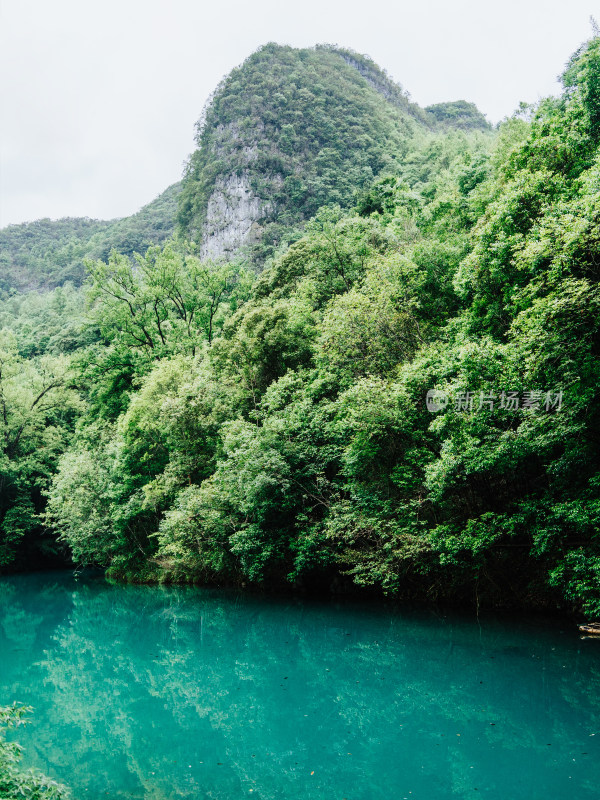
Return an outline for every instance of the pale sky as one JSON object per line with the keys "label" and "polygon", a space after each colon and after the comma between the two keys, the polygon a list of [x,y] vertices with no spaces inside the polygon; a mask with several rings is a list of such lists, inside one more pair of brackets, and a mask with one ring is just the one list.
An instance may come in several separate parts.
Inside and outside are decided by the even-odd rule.
{"label": "pale sky", "polygon": [[181,177],[184,161],[193,149],[194,125],[209,94],[223,76],[268,40],[299,47],[332,42],[371,56],[422,105],[462,98],[476,103],[493,123],[512,113],[521,101],[533,102],[558,90],[556,79],[572,52],[591,35],[590,14],[600,19],[600,7],[591,0],[508,0],[492,3],[481,0],[296,0],[217,0],[196,2],[181,0],[0,0],[1,129],[0,226],[44,217],[85,216],[105,219],[132,214]]}

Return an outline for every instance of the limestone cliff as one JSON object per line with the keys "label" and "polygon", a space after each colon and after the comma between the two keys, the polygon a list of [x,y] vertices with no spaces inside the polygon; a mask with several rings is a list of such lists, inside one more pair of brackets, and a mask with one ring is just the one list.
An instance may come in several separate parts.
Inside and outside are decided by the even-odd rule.
{"label": "limestone cliff", "polygon": [[241,175],[233,174],[217,177],[211,194],[208,199],[202,234],[200,250],[201,257],[216,260],[230,257],[246,245],[250,245],[259,240],[261,231],[260,222],[272,212],[272,204],[257,197],[252,191],[249,172],[245,171]]}

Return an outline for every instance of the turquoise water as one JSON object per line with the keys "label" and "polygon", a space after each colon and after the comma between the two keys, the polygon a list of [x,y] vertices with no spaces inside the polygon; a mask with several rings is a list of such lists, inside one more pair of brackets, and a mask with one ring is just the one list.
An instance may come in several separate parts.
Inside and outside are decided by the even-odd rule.
{"label": "turquoise water", "polygon": [[572,627],[482,616],[392,610],[374,606],[269,599],[198,589],[111,586],[100,578],[76,578],[63,572],[0,579],[0,705],[17,700],[36,707],[32,725],[19,731],[26,762],[71,785],[75,798],[159,800],[320,799],[343,800],[482,798],[503,800],[564,798],[582,800],[600,796],[600,641],[581,640]]}

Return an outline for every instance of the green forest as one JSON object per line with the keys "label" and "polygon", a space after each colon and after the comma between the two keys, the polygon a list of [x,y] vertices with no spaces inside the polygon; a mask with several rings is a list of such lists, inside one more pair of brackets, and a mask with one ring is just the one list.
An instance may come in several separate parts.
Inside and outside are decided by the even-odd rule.
{"label": "green forest", "polygon": [[[594,36],[573,55],[562,76],[563,93],[517,112],[493,130],[471,103],[451,103],[420,109],[370,61],[351,67],[352,53],[324,47],[304,51],[267,45],[223,81],[198,126],[198,145],[182,181],[141,216],[117,223],[44,222],[2,230],[3,292],[0,308],[0,572],[61,563],[101,567],[114,579],[136,582],[176,582],[335,592],[370,591],[392,597],[498,606],[564,608],[586,615],[600,614],[600,329],[600,39]],[[247,147],[261,151],[253,163],[255,191],[274,200],[259,243],[229,262],[201,260],[198,238],[206,202],[218,176],[242,168]],[[221,144],[219,160],[207,160],[217,131],[236,119],[240,138]],[[428,391],[440,400],[438,411],[427,406]]]}
{"label": "green forest", "polygon": [[94,220],[85,218],[67,218],[55,221],[45,219],[9,226],[0,230],[0,301],[17,293],[51,289],[69,282],[78,286],[86,280],[85,259],[107,259],[113,249],[130,256],[137,252],[145,252],[149,246],[159,244],[172,236],[175,230],[178,197],[181,186],[175,183],[153,201],[131,217],[109,221]]}

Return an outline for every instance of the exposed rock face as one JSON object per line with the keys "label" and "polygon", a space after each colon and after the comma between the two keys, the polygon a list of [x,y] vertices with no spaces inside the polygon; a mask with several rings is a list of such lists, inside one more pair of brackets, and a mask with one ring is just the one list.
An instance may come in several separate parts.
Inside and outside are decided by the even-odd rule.
{"label": "exposed rock face", "polygon": [[[256,196],[251,187],[250,174],[257,156],[258,148],[254,145],[241,145],[242,138],[239,126],[235,121],[225,125],[216,126],[209,145],[212,159],[226,159],[230,152],[235,151],[239,166],[238,171],[217,176],[207,203],[201,233],[200,257],[221,261],[230,258],[243,247],[254,243],[260,236],[261,228],[259,222],[274,209],[271,203]],[[263,134],[262,126],[256,125],[254,129],[254,135],[257,139]]]}
{"label": "exposed rock face", "polygon": [[260,236],[259,221],[271,211],[271,204],[255,196],[251,190],[248,172],[244,172],[240,175],[233,174],[218,177],[214,189],[208,201],[203,231],[200,255],[204,258],[221,259],[230,257],[243,246],[250,244]]}

